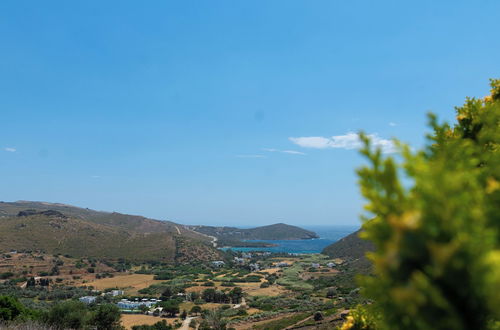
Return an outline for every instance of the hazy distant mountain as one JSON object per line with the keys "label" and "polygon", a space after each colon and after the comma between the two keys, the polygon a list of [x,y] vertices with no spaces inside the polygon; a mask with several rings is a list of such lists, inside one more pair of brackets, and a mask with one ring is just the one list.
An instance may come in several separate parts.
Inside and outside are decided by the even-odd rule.
{"label": "hazy distant mountain", "polygon": [[216,237],[221,240],[294,240],[320,238],[317,234],[311,231],[303,229],[299,227],[280,223],[247,229],[231,227],[195,226],[189,226],[193,230],[208,235]]}
{"label": "hazy distant mountain", "polygon": [[39,202],[19,201],[17,202],[0,202],[0,251],[17,250],[39,250],[49,253],[56,253],[67,254],[77,257],[95,257],[111,259],[123,258],[131,260],[180,261],[196,259],[212,259],[217,257],[219,252],[213,248],[210,238],[173,222],[155,220],[138,216],[116,213],[103,212],[62,204]]}

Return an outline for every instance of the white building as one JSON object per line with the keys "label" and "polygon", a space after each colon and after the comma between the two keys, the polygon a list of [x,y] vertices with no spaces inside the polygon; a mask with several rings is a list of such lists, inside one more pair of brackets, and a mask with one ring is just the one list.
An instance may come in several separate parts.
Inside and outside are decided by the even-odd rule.
{"label": "white building", "polygon": [[149,299],[143,299],[140,301],[130,301],[126,299],[122,299],[121,301],[117,303],[117,306],[121,309],[132,310],[137,309],[141,306],[145,306],[149,308],[150,307],[156,304],[158,301],[157,299],[153,299],[147,300]]}
{"label": "white building", "polygon": [[213,266],[218,267],[222,267],[226,264],[225,263],[224,261],[213,261],[212,264]]}
{"label": "white building", "polygon": [[97,298],[96,296],[85,296],[80,298],[79,297],[79,302],[80,301],[86,304],[90,304],[95,302]]}

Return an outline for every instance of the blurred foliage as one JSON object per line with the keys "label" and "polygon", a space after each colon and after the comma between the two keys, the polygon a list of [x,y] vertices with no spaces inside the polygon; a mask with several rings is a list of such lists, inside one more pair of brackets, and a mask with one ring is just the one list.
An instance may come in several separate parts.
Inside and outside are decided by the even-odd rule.
{"label": "blurred foliage", "polygon": [[378,328],[379,318],[379,313],[372,310],[372,306],[365,306],[359,305],[352,310],[350,312],[345,322],[339,330],[373,330]]}
{"label": "blurred foliage", "polygon": [[[483,99],[467,98],[464,106],[456,108],[456,125],[439,124],[435,116],[430,115],[430,124],[434,133],[428,136],[428,145],[422,151],[412,151],[410,147],[397,142],[401,157],[396,159],[382,154],[381,149],[373,149],[367,136],[361,136],[366,145],[362,151],[371,164],[358,170],[362,194],[369,201],[365,208],[370,214],[364,218],[364,237],[374,243],[376,251],[368,255],[374,266],[374,275],[362,279],[365,295],[373,300],[380,317],[376,328],[387,329],[485,329],[497,327],[500,314],[500,130],[500,80],[491,80],[491,94]],[[351,323],[361,322],[355,315],[351,315]],[[365,329],[365,327],[348,327],[344,329]]]}

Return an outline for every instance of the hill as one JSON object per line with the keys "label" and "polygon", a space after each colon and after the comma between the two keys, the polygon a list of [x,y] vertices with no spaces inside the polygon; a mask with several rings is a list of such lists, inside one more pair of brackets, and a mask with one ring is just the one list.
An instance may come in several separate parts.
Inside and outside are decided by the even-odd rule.
{"label": "hill", "polygon": [[217,258],[219,252],[213,248],[210,238],[189,229],[184,226],[168,221],[161,221],[127,214],[103,212],[62,204],[39,202],[18,201],[20,202],[0,202],[0,251],[21,250],[37,250],[52,254],[57,253],[70,255],[76,257],[93,257],[107,259],[115,259],[122,258],[135,261],[144,261],[181,262],[189,260],[204,260]]}
{"label": "hill", "polygon": [[221,242],[226,242],[231,243],[228,245],[236,245],[243,240],[297,240],[318,238],[317,234],[311,231],[303,229],[299,227],[280,223],[247,229],[231,227],[196,226],[190,226],[189,228],[197,232],[207,235],[215,237]]}
{"label": "hill", "polygon": [[366,252],[373,251],[374,247],[372,243],[359,237],[361,230],[355,232],[324,248],[322,254],[328,255],[329,257],[342,259],[348,267],[345,275],[348,281],[352,281],[356,274],[366,274],[371,272],[371,263],[366,257]]}
{"label": "hill", "polygon": [[339,258],[349,260],[353,260],[365,257],[366,252],[373,251],[373,245],[368,241],[364,240],[359,237],[361,230],[359,230],[351,234],[324,248],[322,253],[334,258]]}

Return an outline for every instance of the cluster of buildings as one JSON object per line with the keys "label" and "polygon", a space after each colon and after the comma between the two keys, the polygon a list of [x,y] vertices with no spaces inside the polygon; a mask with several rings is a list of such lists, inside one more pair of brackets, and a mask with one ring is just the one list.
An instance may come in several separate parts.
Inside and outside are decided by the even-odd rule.
{"label": "cluster of buildings", "polygon": [[[333,268],[337,266],[337,264],[333,262],[330,262],[325,265],[325,266],[329,268]],[[318,263],[312,263],[311,266],[313,268],[319,269],[322,266]]]}
{"label": "cluster of buildings", "polygon": [[156,299],[147,299],[145,298],[140,300],[137,298],[134,300],[123,299],[117,303],[117,305],[120,309],[127,310],[132,310],[139,309],[140,306],[145,306],[149,308],[156,304],[160,302],[162,300]]}
{"label": "cluster of buildings", "polygon": [[[80,301],[86,304],[90,304],[95,303],[98,296],[83,296],[85,297],[80,297],[79,300]],[[114,297],[119,296],[124,294],[124,291],[122,290],[112,290],[110,291],[105,293],[101,293],[100,295],[102,296],[106,295]],[[93,293],[99,294],[99,290],[92,290]]]}

